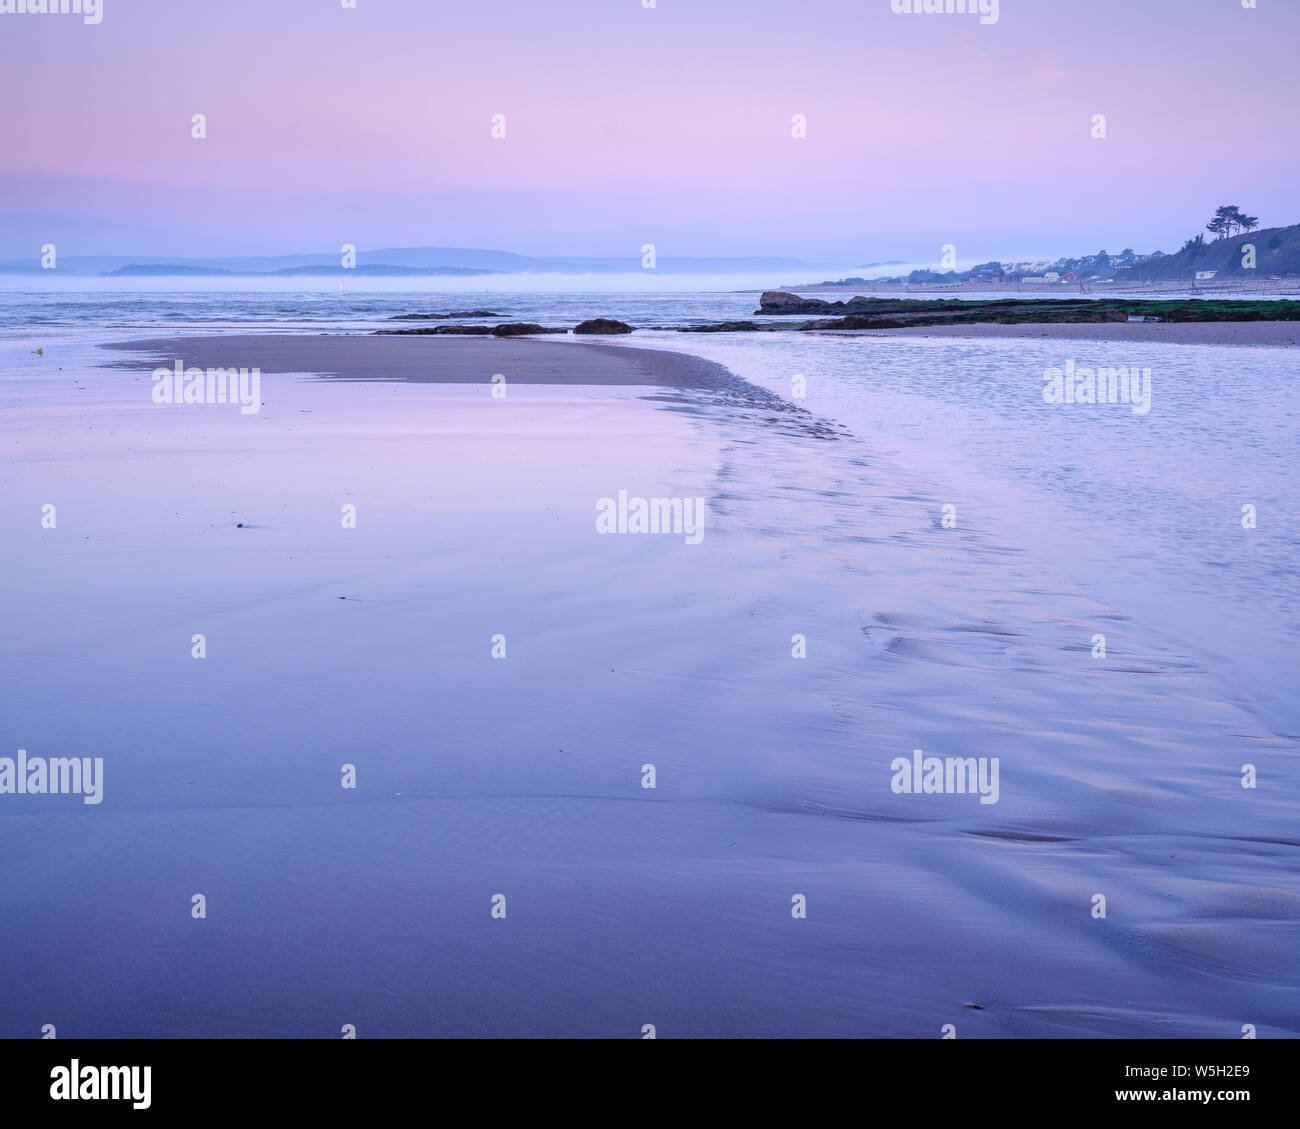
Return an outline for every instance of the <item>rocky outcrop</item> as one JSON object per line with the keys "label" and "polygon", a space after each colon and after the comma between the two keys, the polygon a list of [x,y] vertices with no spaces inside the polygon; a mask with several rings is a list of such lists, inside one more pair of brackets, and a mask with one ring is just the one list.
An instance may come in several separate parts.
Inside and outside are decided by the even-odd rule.
{"label": "rocky outcrop", "polygon": [[374,331],[379,335],[475,335],[482,336],[491,335],[501,337],[540,334],[565,334],[569,332],[566,328],[548,328],[536,323],[504,323],[493,327],[478,325],[448,325],[403,329],[380,330]]}
{"label": "rocky outcrop", "polygon": [[569,331],[563,328],[547,328],[535,323],[506,323],[498,325],[491,330],[492,335],[500,337],[511,336],[541,334],[563,334]]}
{"label": "rocky outcrop", "polygon": [[824,330],[871,330],[905,328],[910,323],[896,319],[855,315],[848,315],[839,319],[830,319],[812,323],[801,328]]}
{"label": "rocky outcrop", "polygon": [[574,328],[573,334],[625,334],[633,332],[634,327],[617,320],[603,317],[584,321]]}
{"label": "rocky outcrop", "polygon": [[503,316],[495,312],[483,310],[470,310],[466,311],[454,311],[447,313],[410,313],[392,316],[387,320],[423,320],[427,321],[469,317],[474,318],[498,317]]}
{"label": "rocky outcrop", "polygon": [[438,325],[440,326],[404,329],[376,330],[378,335],[438,335],[445,334],[468,335],[490,335],[492,331],[491,327],[485,326],[451,325]]}
{"label": "rocky outcrop", "polygon": [[760,299],[760,307],[754,314],[759,315],[784,314],[805,314],[850,311],[871,306],[875,300],[856,295],[847,302],[842,301],[830,302],[823,299],[802,297],[793,293],[777,291],[762,292]]}
{"label": "rocky outcrop", "polygon": [[728,321],[730,322],[714,323],[679,328],[679,332],[701,333],[755,331],[764,328],[751,321]]}
{"label": "rocky outcrop", "polygon": [[469,335],[491,335],[491,328],[487,326],[447,325],[402,329],[378,330],[374,332],[379,335],[437,335],[446,334]]}

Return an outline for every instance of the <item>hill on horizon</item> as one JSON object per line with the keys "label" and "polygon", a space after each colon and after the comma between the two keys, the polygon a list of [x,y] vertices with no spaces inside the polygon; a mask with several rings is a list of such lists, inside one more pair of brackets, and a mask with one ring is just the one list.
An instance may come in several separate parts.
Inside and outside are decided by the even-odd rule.
{"label": "hill on horizon", "polygon": [[[640,251],[626,256],[526,256],[499,250],[446,247],[402,247],[356,251],[356,268],[343,269],[341,251],[264,256],[235,256],[229,257],[60,254],[56,269],[71,274],[146,276],[296,275],[351,274],[356,270],[372,275],[543,273],[578,274],[643,273]],[[653,271],[661,274],[758,273],[808,269],[817,265],[798,258],[763,256],[660,256]],[[0,262],[0,273],[28,274],[41,272],[40,256]]]}
{"label": "hill on horizon", "polygon": [[[1300,275],[1300,223],[1290,226],[1259,230],[1193,245],[1176,252],[1116,272],[1116,278],[1128,281],[1153,281],[1193,279],[1198,271],[1217,271],[1216,278],[1266,279],[1275,276]],[[1254,269],[1243,266],[1243,246],[1253,243],[1256,259]]]}

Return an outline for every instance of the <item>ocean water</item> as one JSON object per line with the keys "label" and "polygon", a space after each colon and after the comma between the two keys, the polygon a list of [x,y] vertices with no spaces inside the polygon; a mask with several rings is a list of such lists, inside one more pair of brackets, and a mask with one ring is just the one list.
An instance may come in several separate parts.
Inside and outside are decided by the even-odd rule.
{"label": "ocean water", "polygon": [[[1183,645],[1224,676],[1232,694],[1282,734],[1300,734],[1300,708],[1292,667],[1300,647],[1300,530],[1292,515],[1300,512],[1300,400],[1294,384],[1300,364],[1293,349],[1026,339],[968,339],[735,334],[716,337],[660,333],[636,336],[637,344],[689,350],[850,429],[874,450],[887,453],[914,481],[925,481],[957,510],[958,519],[1022,545],[1105,602],[1133,617],[1133,631],[1143,627]],[[1150,410],[1123,404],[1049,404],[1043,399],[1044,373],[1073,361],[1076,367],[1150,369]],[[1254,528],[1243,527],[1244,506],[1254,506]]]}
{"label": "ocean water", "polygon": [[506,292],[491,290],[364,292],[341,292],[325,289],[294,291],[232,291],[221,289],[190,292],[52,289],[40,293],[0,289],[0,331],[28,339],[52,332],[93,335],[107,331],[117,334],[159,329],[210,332],[229,330],[317,331],[326,328],[360,331],[416,326],[390,319],[404,313],[487,309],[502,316],[495,319],[464,319],[468,322],[534,321],[547,326],[571,326],[589,317],[612,316],[636,325],[688,325],[750,316],[758,306],[758,292],[606,292],[595,290],[586,293]]}
{"label": "ocean water", "polygon": [[[761,291],[776,286],[745,279],[721,280],[722,285],[707,289],[655,289],[654,279],[637,289],[611,290],[608,278],[587,290],[555,290],[562,278],[531,290],[506,290],[507,280],[494,280],[492,289],[405,289],[342,291],[324,285],[301,289],[232,289],[230,282],[177,291],[174,280],[157,280],[152,289],[127,289],[120,280],[52,280],[36,289],[28,279],[0,278],[0,332],[5,340],[33,341],[56,332],[62,337],[97,341],[104,331],[118,336],[153,330],[196,332],[242,331],[313,332],[325,328],[360,331],[413,325],[391,319],[404,313],[486,309],[502,316],[499,320],[536,322],[545,326],[571,326],[590,317],[615,317],[639,328],[688,326],[753,317]],[[980,298],[1040,299],[1060,296],[1010,292],[982,294]],[[803,292],[835,301],[852,297],[853,292]],[[913,293],[907,299],[952,300],[952,294]],[[808,320],[804,315],[770,320]]]}
{"label": "ocean water", "polygon": [[[497,405],[484,387],[266,376],[260,414],[155,407],[147,378],[95,343],[178,331],[367,329],[411,308],[487,308],[544,322],[608,313],[642,325],[745,315],[756,295],[612,295],[552,296],[368,296],[335,320],[325,295],[7,295],[0,299],[0,520],[3,524],[0,753],[103,755],[108,766],[101,808],[43,796],[0,805],[0,892],[9,976],[0,987],[0,1034],[197,1035],[394,1035],[613,1035],[802,1035],[991,1036],[1300,1034],[1300,766],[1290,688],[1296,632],[1293,354],[1279,349],[774,334],[715,338],[647,330],[615,346],[694,351],[750,383],[689,390],[517,386]],[[705,540],[594,536],[592,501],[620,489],[708,499]],[[1042,372],[1066,361],[1152,368],[1152,408],[1044,404]],[[898,794],[894,763],[915,751],[1000,759],[1000,797]],[[357,501],[359,528],[339,533],[339,501]],[[44,502],[59,503],[57,536],[36,520]],[[342,763],[360,767],[359,792],[338,788]],[[210,638],[204,664],[188,657],[195,630]],[[507,662],[488,655],[495,631],[509,635]],[[488,916],[497,891],[510,897],[508,920]],[[207,894],[208,918],[189,916],[194,891]]]}

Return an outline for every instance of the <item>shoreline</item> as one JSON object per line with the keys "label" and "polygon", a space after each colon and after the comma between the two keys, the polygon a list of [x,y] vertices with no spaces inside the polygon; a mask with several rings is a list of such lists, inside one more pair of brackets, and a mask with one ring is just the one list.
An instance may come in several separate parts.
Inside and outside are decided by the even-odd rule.
{"label": "shoreline", "polygon": [[832,336],[914,336],[948,338],[1046,338],[1100,342],[1162,342],[1176,344],[1256,346],[1300,348],[1300,322],[1275,321],[1223,322],[1130,323],[1126,322],[1064,323],[977,323],[962,325],[914,327],[867,330],[839,330],[807,331]]}

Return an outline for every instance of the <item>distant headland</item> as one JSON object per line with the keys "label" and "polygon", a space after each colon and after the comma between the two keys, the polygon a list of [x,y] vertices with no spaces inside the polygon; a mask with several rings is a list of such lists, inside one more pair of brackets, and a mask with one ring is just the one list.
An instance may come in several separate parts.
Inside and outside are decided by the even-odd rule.
{"label": "distant headland", "polygon": [[884,289],[1066,289],[1188,289],[1186,284],[1205,289],[1278,289],[1270,284],[1289,281],[1300,287],[1300,224],[1259,230],[1257,217],[1245,215],[1235,204],[1219,206],[1206,228],[1215,238],[1207,241],[1202,233],[1189,238],[1177,252],[1139,254],[1129,247],[1112,256],[1104,250],[1080,257],[1018,262],[988,261],[963,271],[918,269],[904,275],[871,278],[853,277],[806,286],[785,286],[790,290],[861,288]]}

